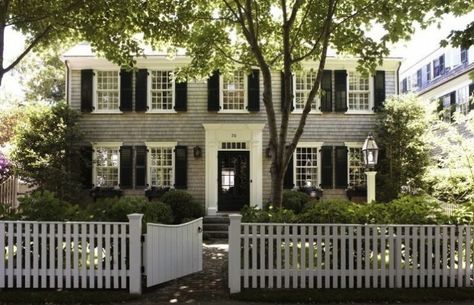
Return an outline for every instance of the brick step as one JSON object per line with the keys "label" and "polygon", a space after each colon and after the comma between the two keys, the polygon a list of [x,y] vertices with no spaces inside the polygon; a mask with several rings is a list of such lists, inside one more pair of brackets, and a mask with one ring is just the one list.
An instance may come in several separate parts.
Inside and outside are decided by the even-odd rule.
{"label": "brick step", "polygon": [[203,219],[203,223],[205,224],[209,224],[213,223],[218,224],[229,224],[230,222],[229,217],[226,215],[215,215],[211,216],[205,216]]}
{"label": "brick step", "polygon": [[203,227],[204,232],[209,231],[218,231],[227,232],[229,224],[227,223],[205,223],[204,222]]}
{"label": "brick step", "polygon": [[227,239],[228,237],[228,232],[218,231],[204,231],[203,234],[203,239],[207,240],[214,239]]}

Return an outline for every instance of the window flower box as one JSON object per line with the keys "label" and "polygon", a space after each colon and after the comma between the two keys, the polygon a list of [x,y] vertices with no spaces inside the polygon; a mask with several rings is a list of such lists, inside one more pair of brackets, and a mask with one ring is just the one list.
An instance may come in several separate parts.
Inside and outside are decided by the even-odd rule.
{"label": "window flower box", "polygon": [[299,188],[298,191],[306,193],[310,198],[318,200],[323,197],[323,189],[322,189],[319,187],[311,185],[312,186],[304,186]]}
{"label": "window flower box", "polygon": [[160,187],[152,186],[154,187],[147,188],[145,191],[145,196],[151,201],[152,199],[159,198],[165,193],[169,191],[172,188],[168,187]]}
{"label": "window flower box", "polygon": [[116,187],[94,187],[90,192],[90,196],[92,197],[94,201],[98,199],[99,198],[109,198],[120,197],[123,195],[123,191]]}

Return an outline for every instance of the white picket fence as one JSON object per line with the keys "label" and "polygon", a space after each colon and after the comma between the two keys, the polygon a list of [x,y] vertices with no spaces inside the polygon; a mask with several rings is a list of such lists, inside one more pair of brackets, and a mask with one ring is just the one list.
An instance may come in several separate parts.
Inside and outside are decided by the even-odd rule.
{"label": "white picket fence", "polygon": [[18,205],[18,188],[19,184],[18,180],[16,176],[12,176],[2,183],[0,183],[0,204],[2,204],[6,205],[11,208],[16,208]]}
{"label": "white picket fence", "polygon": [[202,217],[184,224],[174,225],[154,224],[148,223],[144,247],[146,250],[144,251],[145,272],[147,279],[146,283],[147,287],[156,285],[193,273],[198,272],[202,270]]}
{"label": "white picket fence", "polygon": [[309,224],[241,223],[241,215],[232,215],[229,230],[229,286],[231,293],[239,292],[243,288],[400,288],[433,287],[474,287],[473,246],[474,226],[428,225],[370,225],[336,224]]}
{"label": "white picket fence", "polygon": [[0,249],[6,249],[0,252],[0,288],[51,288],[124,289],[128,288],[131,293],[141,293],[141,219],[143,215],[139,214],[130,214],[128,223],[112,222],[48,222],[4,221],[0,222],[0,240]]}

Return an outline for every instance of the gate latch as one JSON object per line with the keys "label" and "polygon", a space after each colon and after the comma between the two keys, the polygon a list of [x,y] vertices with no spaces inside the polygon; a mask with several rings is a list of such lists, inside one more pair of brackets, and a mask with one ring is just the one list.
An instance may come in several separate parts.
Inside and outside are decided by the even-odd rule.
{"label": "gate latch", "polygon": [[202,231],[203,231],[201,227],[198,227],[197,230],[198,233],[202,233]]}

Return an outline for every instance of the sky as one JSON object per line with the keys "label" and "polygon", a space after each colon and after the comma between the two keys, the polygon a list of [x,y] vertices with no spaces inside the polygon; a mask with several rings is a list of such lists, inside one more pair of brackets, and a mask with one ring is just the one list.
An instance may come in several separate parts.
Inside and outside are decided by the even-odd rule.
{"label": "sky", "polygon": [[[458,17],[450,15],[445,16],[440,23],[440,28],[436,23],[424,30],[417,28],[414,34],[409,41],[401,42],[394,46],[391,55],[392,56],[404,58],[402,66],[408,66],[434,51],[439,47],[439,41],[447,36],[453,30],[463,29],[469,23],[474,19],[474,10],[468,14]],[[11,28],[7,28],[5,38],[6,45],[5,54],[6,63],[11,62],[24,48],[24,38],[22,34],[11,30]],[[21,100],[23,96],[22,89],[18,82],[18,75],[15,75],[15,72],[10,72],[4,77],[0,91],[0,101],[6,97],[13,97]],[[375,36],[377,36],[377,27],[373,31]]]}

